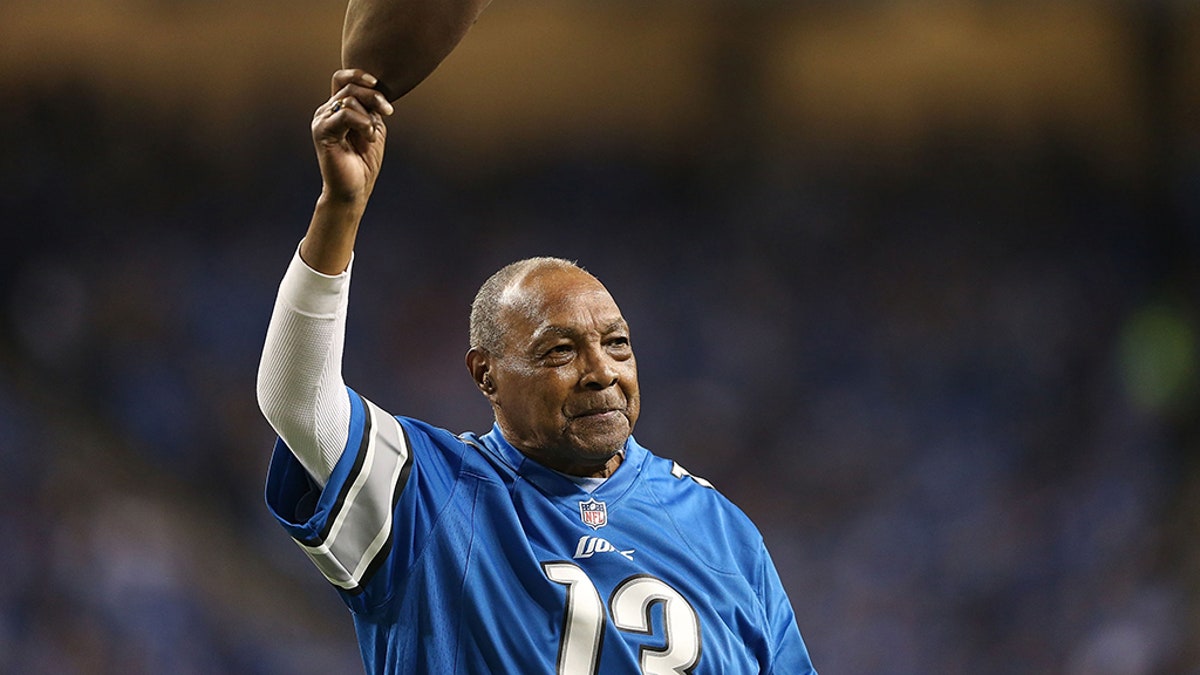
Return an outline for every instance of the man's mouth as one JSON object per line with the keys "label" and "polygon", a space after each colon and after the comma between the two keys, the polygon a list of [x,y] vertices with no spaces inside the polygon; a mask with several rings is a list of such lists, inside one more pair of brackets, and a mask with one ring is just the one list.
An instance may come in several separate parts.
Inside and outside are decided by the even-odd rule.
{"label": "man's mouth", "polygon": [[611,418],[622,414],[622,409],[618,408],[597,408],[587,410],[571,415],[572,419],[587,420],[602,420]]}

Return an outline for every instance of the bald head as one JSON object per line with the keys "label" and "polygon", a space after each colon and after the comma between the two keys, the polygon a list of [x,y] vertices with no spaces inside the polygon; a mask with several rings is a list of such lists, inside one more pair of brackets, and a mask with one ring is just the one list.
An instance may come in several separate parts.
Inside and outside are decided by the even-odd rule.
{"label": "bald head", "polygon": [[549,271],[570,271],[595,279],[592,275],[572,261],[555,257],[533,257],[514,262],[495,272],[480,288],[471,306],[469,329],[470,347],[497,355],[503,352],[505,341],[505,332],[501,314],[504,309],[521,309],[520,304],[529,300],[516,291],[527,278]]}

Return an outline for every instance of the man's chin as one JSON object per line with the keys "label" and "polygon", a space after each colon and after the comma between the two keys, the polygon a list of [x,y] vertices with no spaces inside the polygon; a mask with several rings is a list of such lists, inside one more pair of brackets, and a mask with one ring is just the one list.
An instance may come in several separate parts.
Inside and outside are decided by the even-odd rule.
{"label": "man's chin", "polygon": [[602,428],[595,429],[579,428],[574,429],[573,438],[576,449],[581,457],[593,458],[601,461],[606,460],[621,451],[630,435],[629,427],[625,418],[621,417],[619,422],[606,425]]}

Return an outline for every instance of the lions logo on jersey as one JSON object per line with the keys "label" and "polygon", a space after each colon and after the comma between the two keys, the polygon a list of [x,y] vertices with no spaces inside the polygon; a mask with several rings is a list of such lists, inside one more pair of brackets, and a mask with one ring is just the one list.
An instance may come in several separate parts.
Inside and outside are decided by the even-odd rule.
{"label": "lions logo on jersey", "polygon": [[590,498],[587,502],[579,502],[580,516],[583,523],[595,530],[607,524],[607,517],[606,502],[597,502],[594,498]]}

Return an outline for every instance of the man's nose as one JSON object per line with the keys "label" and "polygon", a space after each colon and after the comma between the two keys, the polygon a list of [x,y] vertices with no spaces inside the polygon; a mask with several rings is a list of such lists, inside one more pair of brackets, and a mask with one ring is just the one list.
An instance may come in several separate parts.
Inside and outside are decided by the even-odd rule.
{"label": "man's nose", "polygon": [[580,381],[586,388],[603,389],[615,385],[618,377],[614,359],[600,348],[588,349],[584,360],[584,370]]}

